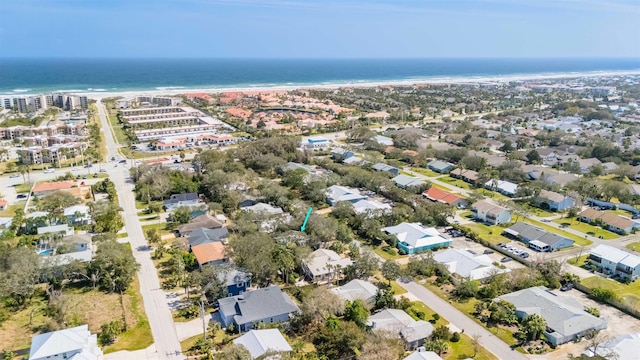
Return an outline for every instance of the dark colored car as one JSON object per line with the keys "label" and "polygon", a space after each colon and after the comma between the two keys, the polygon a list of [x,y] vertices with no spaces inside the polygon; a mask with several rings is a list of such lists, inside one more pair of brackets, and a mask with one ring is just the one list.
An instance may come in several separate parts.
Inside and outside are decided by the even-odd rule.
{"label": "dark colored car", "polygon": [[566,291],[570,290],[574,288],[574,284],[572,283],[567,283],[563,285],[560,290],[564,292],[565,291]]}
{"label": "dark colored car", "polygon": [[508,262],[513,260],[509,257],[503,257],[500,261],[503,263]]}
{"label": "dark colored car", "polygon": [[487,249],[488,250],[484,250],[483,254],[493,254],[494,252],[493,250]]}

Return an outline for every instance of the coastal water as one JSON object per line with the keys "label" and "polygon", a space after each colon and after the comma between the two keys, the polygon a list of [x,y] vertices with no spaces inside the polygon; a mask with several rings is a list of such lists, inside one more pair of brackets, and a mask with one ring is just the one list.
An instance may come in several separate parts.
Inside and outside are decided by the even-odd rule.
{"label": "coastal water", "polygon": [[640,70],[640,59],[356,59],[350,60],[234,59],[0,59],[0,94],[44,93],[57,91],[80,92],[108,92],[187,89],[192,88],[220,89],[231,88],[258,88],[292,86],[358,84],[357,83],[428,80],[539,74],[550,75],[561,73],[580,73]]}

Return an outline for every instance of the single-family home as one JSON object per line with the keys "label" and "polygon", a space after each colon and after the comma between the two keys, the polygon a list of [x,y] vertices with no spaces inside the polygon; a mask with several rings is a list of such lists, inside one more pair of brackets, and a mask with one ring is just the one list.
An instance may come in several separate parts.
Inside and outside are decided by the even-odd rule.
{"label": "single-family home", "polygon": [[178,236],[187,236],[193,231],[197,229],[203,228],[210,229],[222,228],[223,224],[217,219],[213,216],[207,213],[208,214],[201,215],[194,218],[189,222],[178,227]]}
{"label": "single-family home", "polygon": [[377,163],[372,166],[372,169],[376,171],[387,172],[395,176],[399,174],[399,169],[390,165],[382,163]]}
{"label": "single-family home", "polygon": [[435,228],[426,228],[420,223],[410,223],[404,222],[397,225],[383,228],[382,231],[390,235],[395,236],[398,242],[397,247],[409,255],[418,252],[440,248],[448,247],[452,245],[452,240],[443,238]]}
{"label": "single-family home", "polygon": [[516,309],[516,314],[520,319],[531,314],[536,314],[545,319],[547,326],[544,334],[552,345],[559,345],[584,336],[593,330],[601,330],[607,328],[607,321],[602,318],[598,318],[588,313],[584,309],[584,305],[579,302],[575,298],[558,294],[553,292],[544,286],[539,286],[521,290],[500,296],[495,300],[502,300],[514,305]]}
{"label": "single-family home", "polygon": [[163,207],[165,211],[170,212],[174,210],[179,207],[185,206],[188,207],[192,207],[200,205],[200,201],[199,197],[197,193],[186,193],[184,194],[172,194],[169,199],[165,200],[163,203]]}
{"label": "single-family home", "polygon": [[[93,257],[93,247],[91,235],[86,234],[76,234],[74,235],[66,236],[59,241],[57,247],[53,248],[50,245],[47,240],[40,240],[37,251],[42,257],[42,267],[65,265],[74,261],[87,262],[91,262]],[[65,247],[63,253],[61,245]]]}
{"label": "single-family home", "polygon": [[91,334],[87,325],[81,325],[76,327],[50,332],[33,336],[29,354],[29,360],[71,359],[86,360],[103,360],[103,353],[98,345],[97,338],[97,334]]}
{"label": "single-family home", "polygon": [[596,158],[590,158],[586,159],[578,159],[578,163],[580,167],[580,171],[584,174],[589,173],[594,166],[602,164],[601,163],[601,161]]}
{"label": "single-family home", "polygon": [[32,188],[32,192],[33,196],[42,197],[52,193],[56,191],[72,189],[70,188],[74,187],[78,185],[74,182],[70,181],[60,181],[58,182],[44,182],[38,183]]}
{"label": "single-family home", "polygon": [[249,206],[247,206],[240,209],[243,211],[257,213],[261,213],[269,215],[280,215],[284,213],[282,209],[278,207],[276,207],[266,203],[256,203],[255,205]]}
{"label": "single-family home", "polygon": [[343,160],[343,164],[350,165],[361,165],[367,162],[363,159],[357,156],[352,156]]}
{"label": "single-family home", "polygon": [[588,223],[598,222],[602,223],[603,227],[609,230],[623,235],[632,232],[633,228],[638,226],[636,223],[629,219],[612,213],[605,212],[591,208],[587,208],[577,215],[578,220]]}
{"label": "single-family home", "polygon": [[492,225],[496,225],[505,223],[509,223],[511,220],[511,212],[507,209],[500,206],[494,204],[486,200],[481,200],[471,205],[472,216],[477,220]]}
{"label": "single-family home", "polygon": [[488,190],[496,191],[506,196],[512,197],[516,195],[518,189],[518,185],[514,183],[508,181],[500,180],[494,181],[496,180],[490,180],[485,183],[485,188],[490,189]]}
{"label": "single-family home", "polygon": [[475,171],[471,170],[466,170],[461,168],[457,168],[450,172],[450,176],[456,178],[460,179],[466,182],[471,184],[475,184],[479,178],[479,173]]}
{"label": "single-family home", "polygon": [[539,194],[534,197],[533,201],[541,208],[546,210],[557,211],[564,211],[569,209],[574,206],[574,198],[564,195],[555,192],[542,189]]}
{"label": "single-family home", "polygon": [[640,333],[636,332],[633,332],[621,335],[600,344],[595,348],[591,347],[587,348],[583,354],[590,358],[597,358],[623,360],[638,360],[638,349],[640,349]]}
{"label": "single-family home", "polygon": [[[293,350],[281,333],[279,329],[263,329],[259,330],[252,330],[241,336],[233,340],[233,344],[242,345],[249,351],[252,359],[256,359],[268,353],[272,355],[290,352]],[[269,359],[280,359],[279,355],[273,357],[269,357]]]}
{"label": "single-family home", "polygon": [[333,185],[327,189],[326,194],[327,199],[327,203],[333,206],[340,201],[347,201],[353,203],[357,202],[364,199],[365,200],[369,198],[365,195],[361,194],[357,189],[336,185]]}
{"label": "single-family home", "polygon": [[313,137],[309,138],[305,139],[307,140],[302,140],[301,145],[301,149],[304,150],[318,150],[316,151],[328,150],[330,146],[330,142],[328,139],[321,137]]}
{"label": "single-family home", "polygon": [[37,228],[37,235],[54,234],[60,234],[64,236],[70,236],[74,234],[74,228],[70,227],[66,224],[62,224],[58,225],[42,226]]}
{"label": "single-family home", "polygon": [[91,221],[91,215],[90,217],[89,207],[85,205],[74,205],[64,209],[63,214],[67,219],[67,222],[72,225],[76,225],[87,224]]}
{"label": "single-family home", "polygon": [[442,360],[442,358],[436,353],[432,351],[427,351],[423,348],[419,348],[419,349],[412,353],[408,356],[403,359],[404,360]]}
{"label": "single-family home", "polygon": [[373,140],[380,145],[385,146],[393,146],[394,144],[393,140],[392,138],[380,135],[377,135],[373,137]]}
{"label": "single-family home", "polygon": [[294,171],[300,169],[301,169],[312,175],[322,175],[325,171],[322,167],[318,166],[314,166],[300,163],[290,162],[284,167],[284,172],[290,171]]}
{"label": "single-family home", "polygon": [[601,165],[603,169],[605,174],[608,174],[613,172],[619,168],[619,167],[616,163],[612,162],[604,162],[606,163],[602,163]]}
{"label": "single-family home", "polygon": [[403,189],[407,189],[413,187],[420,188],[426,185],[426,183],[425,182],[410,176],[405,175],[401,174],[393,178],[392,179],[398,187],[402,188]]}
{"label": "single-family home", "polygon": [[354,210],[356,214],[361,214],[366,213],[372,216],[378,216],[390,212],[392,208],[390,204],[369,200],[360,200],[353,204]]}
{"label": "single-family home", "polygon": [[632,281],[640,277],[640,256],[635,255],[608,245],[599,245],[591,250],[588,258],[591,264],[595,265],[603,272],[609,275],[630,279]]}
{"label": "single-family home", "polygon": [[233,323],[241,333],[253,329],[254,325],[260,323],[276,323],[288,321],[293,315],[299,313],[299,308],[287,294],[282,292],[276,284],[268,287],[245,292],[239,295],[223,298],[218,300],[220,316],[223,326],[226,327]]}
{"label": "single-family home", "polygon": [[441,173],[446,173],[450,171],[454,168],[454,164],[447,162],[439,160],[433,160],[427,164],[429,169],[436,172]]}
{"label": "single-family home", "polygon": [[338,295],[341,299],[350,301],[359,300],[363,301],[364,303],[373,304],[375,301],[375,297],[379,289],[373,284],[367,281],[358,279],[355,279],[342,286],[331,289],[331,291]]}
{"label": "single-family home", "polygon": [[206,228],[202,227],[204,228],[199,228],[192,231],[188,234],[187,239],[190,247],[191,247],[207,243],[220,242],[225,244],[227,239],[229,235],[228,229],[226,227],[211,229]]}
{"label": "single-family home", "polygon": [[339,161],[343,161],[351,157],[355,156],[355,152],[342,148],[335,148],[331,151],[331,155],[334,160]]}
{"label": "single-family home", "polygon": [[468,278],[472,280],[478,280],[483,279],[493,274],[502,273],[507,271],[494,266],[491,259],[488,255],[480,254],[474,252],[467,249],[450,249],[443,251],[434,252],[433,259],[437,262],[446,266],[449,271],[461,278]]}
{"label": "single-family home", "polygon": [[313,281],[331,281],[336,275],[339,277],[342,269],[343,270],[354,263],[350,258],[343,258],[334,251],[326,249],[318,249],[311,253],[308,258],[302,261],[302,266],[306,276]]}
{"label": "single-family home", "polygon": [[465,208],[468,203],[466,199],[458,195],[452,193],[448,191],[437,188],[437,187],[432,186],[422,193],[423,197],[435,202],[438,202],[461,208]]}
{"label": "single-family home", "polygon": [[549,252],[573,246],[574,241],[556,234],[548,232],[540,228],[524,222],[517,222],[508,228],[504,229],[503,234],[507,237],[520,241],[526,244],[531,248],[537,251],[544,252]]}
{"label": "single-family home", "polygon": [[403,342],[406,350],[415,350],[423,344],[425,339],[429,337],[433,331],[433,327],[429,322],[421,320],[415,320],[403,310],[397,309],[386,309],[369,317],[367,324],[373,331],[380,330],[398,335]]}
{"label": "single-family home", "polygon": [[239,295],[247,291],[251,287],[252,279],[252,274],[242,270],[232,265],[231,266],[225,265],[225,268],[218,272],[218,278],[222,283],[226,285],[227,296],[234,296]]}
{"label": "single-family home", "polygon": [[208,265],[212,266],[224,264],[229,260],[225,250],[225,245],[220,242],[210,242],[197,245],[191,246],[191,250],[195,257],[199,267],[201,270],[204,266]]}

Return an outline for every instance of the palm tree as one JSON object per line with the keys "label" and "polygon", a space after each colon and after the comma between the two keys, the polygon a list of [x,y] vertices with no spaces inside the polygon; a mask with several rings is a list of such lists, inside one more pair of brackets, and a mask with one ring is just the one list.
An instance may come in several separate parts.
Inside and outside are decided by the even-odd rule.
{"label": "palm tree", "polygon": [[521,326],[522,326],[522,330],[527,336],[527,340],[534,340],[539,339],[540,335],[546,330],[547,324],[545,319],[540,316],[536,314],[531,314],[523,318]]}

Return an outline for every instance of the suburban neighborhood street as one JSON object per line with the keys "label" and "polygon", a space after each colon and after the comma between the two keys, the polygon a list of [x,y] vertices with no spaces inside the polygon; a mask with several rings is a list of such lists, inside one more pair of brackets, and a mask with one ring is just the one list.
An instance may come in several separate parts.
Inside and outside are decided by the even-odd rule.
{"label": "suburban neighborhood street", "polygon": [[399,285],[408,291],[411,295],[404,294],[407,298],[415,297],[415,299],[421,301],[460,330],[464,330],[464,333],[471,337],[479,335],[479,343],[489,351],[495,355],[500,359],[519,360],[527,360],[526,356],[510,348],[507,344],[470,318],[436,295],[419,284],[413,281],[408,283],[398,282]]}
{"label": "suburban neighborhood street", "polygon": [[[146,240],[139,221],[133,193],[133,183],[129,180],[129,173],[126,167],[121,166],[109,170],[110,177],[116,187],[119,197],[120,205],[123,209],[123,214],[126,229],[135,259],[141,266],[138,272],[141,293],[144,301],[145,310],[149,320],[157,352],[153,358],[162,359],[183,359],[179,342],[174,323],[166,298],[166,294],[161,288],[156,269],[151,258],[151,253],[148,249]],[[108,151],[108,158],[114,157],[119,158],[118,145],[115,141],[106,116],[106,110],[102,102],[96,102]],[[111,357],[115,359],[120,357]]]}

